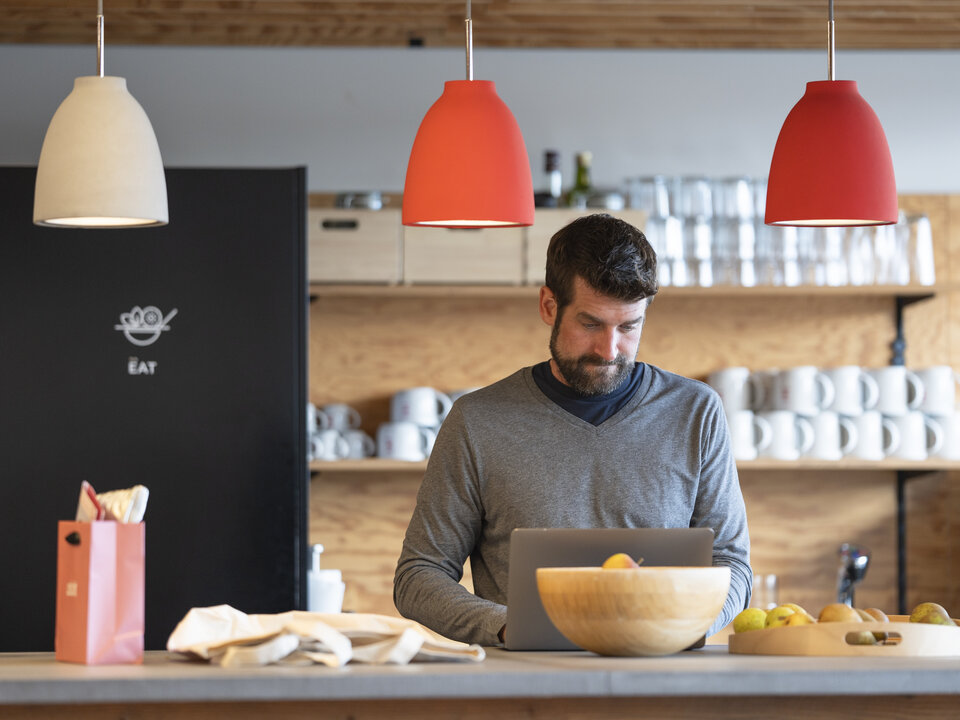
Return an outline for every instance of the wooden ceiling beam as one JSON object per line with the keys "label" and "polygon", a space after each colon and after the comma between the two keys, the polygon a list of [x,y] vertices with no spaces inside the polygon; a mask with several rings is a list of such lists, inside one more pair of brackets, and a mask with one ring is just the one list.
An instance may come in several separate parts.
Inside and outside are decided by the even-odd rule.
{"label": "wooden ceiling beam", "polygon": [[[825,47],[826,0],[755,0],[751,3],[720,0],[472,0],[474,43],[479,47],[558,48],[697,48],[796,49]],[[458,0],[356,0],[104,0],[108,44],[248,46],[404,46],[416,41],[431,47],[462,47],[465,3]],[[836,40],[839,49],[960,49],[960,0],[841,0],[836,3]],[[0,0],[0,43],[92,43],[95,38],[96,0]]]}

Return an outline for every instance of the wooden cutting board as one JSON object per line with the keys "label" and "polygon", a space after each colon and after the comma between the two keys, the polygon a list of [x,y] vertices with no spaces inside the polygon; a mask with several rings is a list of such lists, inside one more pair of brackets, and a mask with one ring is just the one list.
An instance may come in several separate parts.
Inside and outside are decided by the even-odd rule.
{"label": "wooden cutting board", "polygon": [[[728,643],[729,652],[737,654],[832,656],[906,657],[911,656],[940,657],[960,656],[960,627],[953,627],[907,622],[908,616],[892,615],[889,623],[873,622],[851,623],[818,623],[807,625],[756,630],[730,635]],[[863,631],[888,633],[888,639],[881,644],[873,645],[851,644],[848,639],[852,640],[856,634]]]}

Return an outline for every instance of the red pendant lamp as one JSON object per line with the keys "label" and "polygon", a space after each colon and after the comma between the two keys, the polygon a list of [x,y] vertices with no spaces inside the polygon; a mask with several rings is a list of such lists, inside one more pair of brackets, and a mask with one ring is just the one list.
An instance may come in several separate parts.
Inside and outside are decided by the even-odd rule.
{"label": "red pendant lamp", "polygon": [[446,82],[443,93],[427,112],[416,135],[408,163],[403,198],[402,221],[403,225],[468,228],[530,226],[534,219],[533,191],[529,160],[521,132],[513,114],[497,95],[493,81],[473,81],[470,4],[467,0],[466,37],[467,80]]}
{"label": "red pendant lamp", "polygon": [[835,81],[833,0],[829,0],[828,41],[828,80],[808,82],[805,94],[787,116],[776,143],[768,177],[765,224],[797,226],[860,226],[895,224],[899,215],[892,159],[882,126],[873,110],[858,92],[856,81]]}

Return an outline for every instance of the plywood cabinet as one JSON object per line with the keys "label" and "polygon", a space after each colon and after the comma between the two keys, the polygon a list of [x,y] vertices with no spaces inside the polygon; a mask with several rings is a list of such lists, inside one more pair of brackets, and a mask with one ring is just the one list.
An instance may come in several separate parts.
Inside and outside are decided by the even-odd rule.
{"label": "plywood cabinet", "polygon": [[[347,402],[359,410],[368,433],[388,419],[390,395],[403,387],[428,384],[445,391],[482,385],[546,358],[549,329],[538,319],[536,285],[481,289],[452,286],[382,288],[317,286],[310,319],[310,398],[314,403]],[[888,363],[896,331],[894,294],[874,289],[712,290],[665,288],[651,309],[638,357],[671,371],[701,379],[715,368],[731,365],[767,368],[806,364],[879,366]],[[755,571],[780,575],[781,599],[816,607],[833,601],[839,542],[856,541],[872,549],[873,563],[858,593],[858,602],[896,610],[897,539],[897,469],[892,466],[773,466],[767,463],[741,466],[741,482],[749,514]],[[343,569],[347,584],[346,609],[392,613],[392,575],[423,467],[371,464],[357,467],[326,465],[311,480],[311,541],[325,544],[325,565]],[[931,599],[960,608],[960,520],[960,484],[952,468],[911,480],[905,491],[909,602]],[[960,200],[944,196],[902,197],[903,208],[929,214],[935,231],[938,278],[937,296],[904,309],[908,366],[946,363],[960,368],[960,300],[952,287],[960,266]]]}

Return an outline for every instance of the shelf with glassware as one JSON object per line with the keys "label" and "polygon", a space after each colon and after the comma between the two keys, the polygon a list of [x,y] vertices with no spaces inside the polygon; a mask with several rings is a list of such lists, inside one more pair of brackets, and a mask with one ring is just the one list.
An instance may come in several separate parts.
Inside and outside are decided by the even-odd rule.
{"label": "shelf with glassware", "polygon": [[[790,461],[771,459],[761,459],[737,462],[738,471],[814,470],[819,471],[883,471],[921,473],[947,471],[960,471],[960,461],[933,459],[918,461],[891,458],[875,461],[860,460],[853,458],[845,458],[840,460],[832,461],[812,459],[802,459]],[[345,474],[370,473],[423,472],[427,465],[426,461],[405,461],[381,458],[369,458],[354,460],[313,461],[309,464],[310,473],[341,473]]]}

